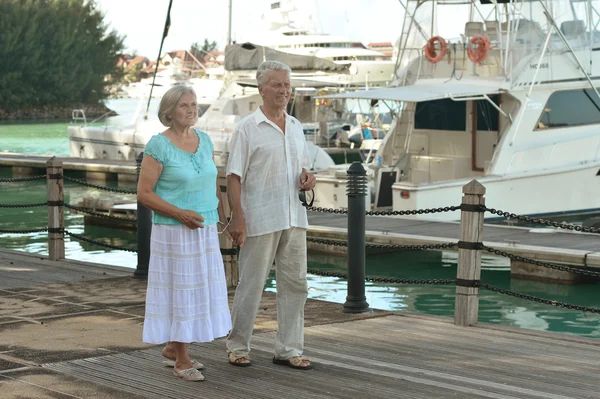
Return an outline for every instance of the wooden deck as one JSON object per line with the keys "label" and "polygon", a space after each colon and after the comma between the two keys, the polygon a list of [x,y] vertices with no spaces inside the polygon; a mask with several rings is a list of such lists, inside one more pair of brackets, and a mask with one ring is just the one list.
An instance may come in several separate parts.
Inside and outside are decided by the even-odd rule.
{"label": "wooden deck", "polygon": [[272,347],[275,334],[275,299],[273,294],[265,293],[257,321],[252,347],[253,366],[248,368],[231,367],[227,362],[223,340],[191,346],[191,354],[205,364],[206,381],[195,383],[179,381],[161,364],[160,347],[140,343],[145,282],[127,277],[128,271],[80,262],[56,262],[0,249],[0,386],[3,398],[234,398],[450,398],[513,398],[566,399],[599,398],[600,340],[483,324],[472,327],[457,327],[448,318],[378,311],[360,315],[342,314],[338,304],[309,300],[306,307],[306,354],[314,362],[314,371],[299,371],[272,364]]}

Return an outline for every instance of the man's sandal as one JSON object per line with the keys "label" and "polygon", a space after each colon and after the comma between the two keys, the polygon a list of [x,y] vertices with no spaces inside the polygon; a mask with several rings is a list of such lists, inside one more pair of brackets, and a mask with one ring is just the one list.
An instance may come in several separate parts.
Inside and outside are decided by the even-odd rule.
{"label": "man's sandal", "polygon": [[251,366],[251,361],[248,355],[235,355],[234,353],[230,352],[229,351],[228,356],[229,364],[239,367],[247,367]]}
{"label": "man's sandal", "polygon": [[[279,365],[284,365],[296,369],[304,370],[308,370],[312,369],[312,364],[311,366],[310,361],[302,356],[296,356],[288,359],[281,359],[274,357],[273,359],[273,363]],[[310,363],[307,365],[302,365],[304,361]]]}

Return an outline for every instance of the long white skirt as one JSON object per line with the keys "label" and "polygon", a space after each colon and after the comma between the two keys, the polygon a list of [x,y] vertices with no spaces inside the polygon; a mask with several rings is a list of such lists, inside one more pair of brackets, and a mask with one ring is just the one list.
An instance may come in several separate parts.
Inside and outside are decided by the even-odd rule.
{"label": "long white skirt", "polygon": [[231,321],[223,262],[219,246],[217,230],[215,225],[192,230],[182,225],[169,225],[159,224],[152,226],[151,241],[151,252],[149,264],[145,317],[143,332],[143,342],[157,344],[173,341],[186,343],[197,342],[209,342],[219,337],[225,336],[231,328]]}

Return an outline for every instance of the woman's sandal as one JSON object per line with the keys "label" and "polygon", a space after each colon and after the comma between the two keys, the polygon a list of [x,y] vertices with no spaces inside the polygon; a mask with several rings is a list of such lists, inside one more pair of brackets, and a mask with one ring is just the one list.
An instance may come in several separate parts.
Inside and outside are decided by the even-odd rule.
{"label": "woman's sandal", "polygon": [[[192,366],[192,367],[198,370],[200,370],[204,369],[204,365],[198,361],[193,359],[191,360]],[[176,361],[174,360],[167,359],[162,362],[165,367],[175,367]]]}
{"label": "woman's sandal", "polygon": [[[229,364],[239,367],[247,367],[251,366],[251,361],[248,355],[235,355],[234,353],[230,352],[229,351],[228,356]],[[242,359],[244,360],[240,362],[241,358]]]}
{"label": "woman's sandal", "polygon": [[187,381],[202,381],[205,379],[201,372],[194,368],[189,368],[189,369],[178,371],[175,369],[173,370],[173,374],[177,377]]}
{"label": "woman's sandal", "polygon": [[[295,356],[288,359],[281,359],[274,357],[273,359],[273,363],[279,365],[285,365],[292,368],[297,369],[304,370],[308,370],[312,369],[312,364],[311,366],[310,361],[302,356]],[[306,361],[310,364],[303,366],[302,363]]]}

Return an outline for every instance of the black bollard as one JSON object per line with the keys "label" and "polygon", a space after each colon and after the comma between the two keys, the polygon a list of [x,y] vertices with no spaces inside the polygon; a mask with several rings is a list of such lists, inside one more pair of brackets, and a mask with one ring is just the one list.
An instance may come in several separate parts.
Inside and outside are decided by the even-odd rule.
{"label": "black bollard", "polygon": [[[150,238],[152,227],[152,211],[137,201],[137,258],[138,262],[137,267],[134,273],[134,278],[146,279],[148,275],[148,271],[150,254]],[[137,164],[137,178],[139,181],[139,177],[143,153],[140,153],[136,160]]]}
{"label": "black bollard", "polygon": [[365,223],[366,215],[365,202],[365,198],[368,194],[368,187],[367,183],[366,172],[361,162],[354,161],[347,172],[348,186],[347,185],[348,207],[348,285],[346,301],[343,306],[343,312],[348,313],[361,313],[371,311],[366,300],[365,291],[365,271],[366,255],[365,238],[366,234]]}

